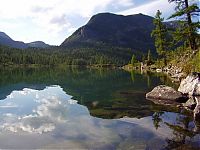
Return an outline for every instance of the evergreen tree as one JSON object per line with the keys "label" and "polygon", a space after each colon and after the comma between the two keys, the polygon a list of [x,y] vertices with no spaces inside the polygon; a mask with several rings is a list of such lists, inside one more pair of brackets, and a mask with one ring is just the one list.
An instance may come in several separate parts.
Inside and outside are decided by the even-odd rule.
{"label": "evergreen tree", "polygon": [[155,17],[154,21],[155,29],[152,31],[151,36],[155,38],[155,45],[158,55],[162,57],[163,58],[165,58],[166,54],[166,52],[169,48],[168,49],[169,43],[167,39],[168,34],[167,31],[166,26],[162,23],[164,20],[165,19],[161,17],[162,13],[158,10]]}
{"label": "evergreen tree", "polygon": [[176,3],[175,13],[169,17],[170,19],[173,18],[178,18],[180,21],[179,28],[176,30],[175,35],[175,39],[177,42],[184,42],[188,41],[189,45],[192,50],[196,50],[197,48],[197,42],[196,42],[198,35],[199,34],[197,32],[199,27],[200,29],[199,18],[197,22],[194,17],[196,16],[199,17],[199,8],[197,4],[197,3],[187,0],[167,0],[171,3],[172,2]]}

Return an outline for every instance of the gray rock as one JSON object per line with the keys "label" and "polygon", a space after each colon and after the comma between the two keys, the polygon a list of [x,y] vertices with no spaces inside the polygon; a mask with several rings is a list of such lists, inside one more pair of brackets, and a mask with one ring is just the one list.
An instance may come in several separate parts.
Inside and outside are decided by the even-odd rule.
{"label": "gray rock", "polygon": [[146,98],[153,101],[154,103],[168,105],[176,105],[181,104],[176,102],[185,102],[187,100],[187,96],[186,98],[182,93],[177,91],[173,88],[168,86],[162,85],[155,87],[152,91],[146,94]]}
{"label": "gray rock", "polygon": [[175,74],[170,77],[174,78],[178,78],[179,79],[185,77],[185,74],[183,73],[177,73],[179,74]]}
{"label": "gray rock", "polygon": [[187,109],[192,110],[194,110],[194,109],[196,105],[196,101],[194,97],[190,97],[187,101],[187,102],[182,105]]}
{"label": "gray rock", "polygon": [[194,110],[194,116],[195,120],[196,120],[200,121],[200,97],[195,97],[196,102],[196,106]]}
{"label": "gray rock", "polygon": [[200,77],[199,80],[197,84],[195,85],[193,93],[194,96],[200,96]]}
{"label": "gray rock", "polygon": [[182,80],[180,85],[178,89],[178,91],[184,94],[187,94],[195,96],[200,96],[200,73],[192,73],[192,74],[187,76],[186,79]]}

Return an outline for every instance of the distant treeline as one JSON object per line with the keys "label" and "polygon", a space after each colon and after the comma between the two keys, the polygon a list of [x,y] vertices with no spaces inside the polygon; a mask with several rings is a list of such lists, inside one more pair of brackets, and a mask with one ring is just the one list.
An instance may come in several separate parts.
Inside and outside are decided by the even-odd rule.
{"label": "distant treeline", "polygon": [[[0,46],[0,66],[15,65],[47,65],[51,66],[60,65],[102,65],[107,64],[114,65],[118,65],[120,66],[126,64],[130,61],[131,57],[133,54],[133,50],[126,48],[115,47],[103,45],[99,45],[98,47],[69,48],[55,47],[51,47],[46,49],[36,48],[20,49],[12,48],[4,46]],[[138,58],[139,57],[143,55],[142,53],[137,53]]]}

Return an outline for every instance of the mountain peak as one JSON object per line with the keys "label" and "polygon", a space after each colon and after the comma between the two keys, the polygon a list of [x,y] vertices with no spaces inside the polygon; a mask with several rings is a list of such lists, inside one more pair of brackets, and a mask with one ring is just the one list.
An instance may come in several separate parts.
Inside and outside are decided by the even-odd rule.
{"label": "mountain peak", "polygon": [[136,50],[145,51],[145,53],[149,49],[155,49],[154,44],[154,42],[151,36],[152,29],[154,28],[153,21],[153,17],[147,16],[143,14],[127,15],[129,16],[118,15],[110,13],[100,13],[95,15],[91,18],[87,24],[81,27],[62,43],[61,46],[66,47],[71,47],[85,45],[94,45],[94,43],[103,43],[107,45],[110,45],[118,47],[130,48]]}
{"label": "mountain peak", "polygon": [[0,38],[11,39],[6,33],[0,31]]}

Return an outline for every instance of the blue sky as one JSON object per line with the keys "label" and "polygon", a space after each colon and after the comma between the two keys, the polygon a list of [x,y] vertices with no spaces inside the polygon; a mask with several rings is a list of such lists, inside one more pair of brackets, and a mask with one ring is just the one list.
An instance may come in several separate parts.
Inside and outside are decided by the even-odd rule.
{"label": "blue sky", "polygon": [[157,9],[162,11],[164,17],[168,17],[174,10],[174,4],[169,4],[167,0],[0,0],[0,30],[6,33],[15,40],[27,42],[36,41],[40,40],[53,45],[60,45],[64,40],[66,38],[71,35],[74,31],[88,22],[91,16],[98,13],[103,12],[108,12],[125,15],[130,15],[134,14],[141,13],[152,16],[154,16]]}

